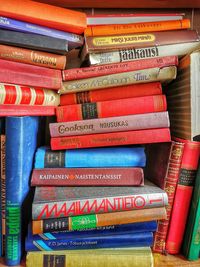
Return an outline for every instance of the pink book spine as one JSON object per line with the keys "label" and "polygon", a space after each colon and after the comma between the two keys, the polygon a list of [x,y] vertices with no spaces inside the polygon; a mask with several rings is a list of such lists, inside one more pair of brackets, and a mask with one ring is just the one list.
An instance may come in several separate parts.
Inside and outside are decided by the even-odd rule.
{"label": "pink book spine", "polygon": [[130,115],[126,116],[112,117],[97,119],[93,119],[77,121],[58,123],[50,123],[49,128],[50,126],[50,133],[51,137],[81,135],[97,133],[116,132],[132,130],[148,129],[155,128],[165,128],[169,127],[169,119],[168,112],[157,112],[153,113],[141,114]]}
{"label": "pink book spine", "polygon": [[80,68],[76,68],[62,71],[63,81],[74,80],[88,78],[101,76],[118,73],[124,72],[135,71],[135,70],[151,68],[160,67],[160,68],[175,65],[179,64],[178,63],[178,58],[175,56],[169,56],[165,57],[149,59],[146,59],[133,61],[121,63],[117,63],[113,64],[99,66]]}

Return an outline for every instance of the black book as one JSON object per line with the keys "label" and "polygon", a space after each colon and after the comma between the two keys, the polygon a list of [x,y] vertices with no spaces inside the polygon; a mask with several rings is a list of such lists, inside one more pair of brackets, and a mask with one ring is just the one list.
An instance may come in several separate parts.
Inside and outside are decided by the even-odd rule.
{"label": "black book", "polygon": [[0,43],[9,45],[21,47],[35,50],[44,51],[52,53],[61,54],[66,54],[68,51],[68,43],[66,40],[45,36],[28,33],[24,33],[6,30],[0,29]]}

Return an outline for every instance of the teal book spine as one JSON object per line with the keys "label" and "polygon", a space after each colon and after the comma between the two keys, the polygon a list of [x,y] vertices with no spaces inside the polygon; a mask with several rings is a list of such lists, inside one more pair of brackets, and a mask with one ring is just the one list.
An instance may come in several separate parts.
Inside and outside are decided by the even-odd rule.
{"label": "teal book spine", "polygon": [[53,151],[49,149],[51,148],[45,147],[41,147],[37,149],[34,168],[36,169],[49,168],[64,168],[69,167],[67,168],[88,167],[123,167],[144,167],[146,163],[146,157],[144,147],[140,146],[122,146],[120,147],[112,147],[96,148],[80,149],[76,149],[61,151]]}
{"label": "teal book spine", "polygon": [[33,165],[34,155],[37,145],[37,136],[39,120],[38,117],[30,117],[7,117],[6,120],[6,250],[5,248],[6,253],[5,257],[7,266],[12,266],[20,264],[20,262],[24,248],[24,231],[26,227],[26,216],[29,211],[26,207],[28,203],[28,199],[30,195],[29,179],[30,177]]}
{"label": "teal book spine", "polygon": [[190,208],[188,219],[184,236],[183,244],[182,248],[184,256],[189,260],[198,260],[199,256],[200,248],[200,164],[199,162],[198,171],[196,176],[196,180]]}

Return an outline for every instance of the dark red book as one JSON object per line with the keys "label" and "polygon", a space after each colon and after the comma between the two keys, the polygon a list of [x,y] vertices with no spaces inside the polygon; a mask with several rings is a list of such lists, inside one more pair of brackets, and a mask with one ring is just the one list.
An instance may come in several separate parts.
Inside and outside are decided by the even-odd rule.
{"label": "dark red book", "polygon": [[21,105],[8,105],[2,104],[4,105],[0,105],[0,117],[9,116],[51,116],[55,115],[55,106],[39,106]]}
{"label": "dark red book", "polygon": [[142,168],[131,167],[129,168],[52,168],[34,169],[32,174],[31,183],[32,186],[140,186],[144,185],[144,177]]}
{"label": "dark red book", "polygon": [[171,254],[178,254],[180,251],[184,234],[187,219],[190,206],[191,199],[197,171],[200,154],[200,142],[197,142],[176,138],[176,141],[183,142],[184,144],[184,149],[180,172],[174,202],[171,218],[167,239],[166,246],[166,251]]}
{"label": "dark red book", "polygon": [[38,87],[57,90],[60,89],[62,83],[61,70],[52,69],[43,67],[37,66],[21,63],[0,59],[0,82],[7,83],[23,85]]}
{"label": "dark red book", "polygon": [[83,135],[79,136],[59,137],[51,138],[51,149],[54,150],[72,149],[79,148],[100,147],[109,146],[116,146],[134,144],[145,144],[149,143],[170,142],[171,140],[169,128],[159,128],[157,129],[140,130],[130,131],[118,132],[98,134]]}
{"label": "dark red book", "polygon": [[184,149],[184,144],[179,142],[173,141],[169,143],[164,143],[152,144],[146,145],[146,150],[145,152],[147,159],[145,170],[145,177],[146,177],[161,188],[167,193],[168,197],[167,214],[167,218],[159,221],[157,230],[154,235],[154,239],[153,250],[154,252],[165,253],[165,247],[168,229],[175,195],[178,179],[181,167],[182,158]]}
{"label": "dark red book", "polygon": [[133,98],[122,99],[107,101],[92,103],[76,104],[72,105],[62,106],[56,108],[57,122],[63,122],[81,120],[89,119],[102,118],[120,116],[155,112],[166,111],[167,107],[165,95],[156,95],[152,96],[148,96]]}

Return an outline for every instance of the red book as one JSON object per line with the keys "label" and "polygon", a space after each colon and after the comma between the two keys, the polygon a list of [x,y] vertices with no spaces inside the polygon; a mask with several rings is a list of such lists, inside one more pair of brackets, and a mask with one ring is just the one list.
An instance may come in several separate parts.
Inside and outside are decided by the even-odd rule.
{"label": "red book", "polygon": [[144,185],[144,176],[142,168],[136,168],[129,167],[131,168],[52,168],[34,169],[32,174],[31,183],[32,186],[140,186]]}
{"label": "red book", "polygon": [[176,56],[170,56],[166,57],[156,58],[150,59],[146,59],[127,62],[121,63],[117,63],[106,65],[90,67],[80,68],[71,69],[62,71],[63,80],[66,81],[71,80],[75,80],[87,78],[94,77],[102,76],[117,73],[126,72],[143,69],[153,68],[158,67],[160,68],[174,65],[177,66],[178,64],[178,57]]}
{"label": "red book", "polygon": [[144,96],[157,95],[162,94],[162,86],[160,82],[151,82],[153,83],[136,84],[124,86],[115,87],[103,89],[87,91],[68,94],[64,94],[60,96],[60,104],[61,106],[74,104],[80,104],[84,103],[97,102],[120,99],[137,97]]}
{"label": "red book", "polygon": [[151,143],[166,142],[170,142],[171,140],[169,128],[160,128],[156,129],[141,130],[131,131],[117,132],[111,133],[95,134],[78,136],[68,137],[59,137],[51,138],[51,149],[54,150],[72,149],[79,148],[100,147],[109,146],[116,146],[134,144],[144,144]]}
{"label": "red book", "polygon": [[167,107],[165,95],[156,95],[154,96],[148,96],[133,98],[114,100],[101,102],[91,103],[78,104],[65,106],[61,106],[56,108],[57,122],[63,122],[81,120],[98,118],[102,118],[118,116],[122,116],[136,114],[148,113],[155,112],[166,111]]}
{"label": "red book", "polygon": [[79,34],[83,33],[83,32],[86,27],[86,15],[84,12],[80,12],[59,7],[54,5],[50,5],[33,1],[25,0],[16,1],[10,0],[0,0],[0,15],[3,16],[33,23],[60,30],[67,31]]}
{"label": "red book", "polygon": [[182,243],[185,228],[191,200],[196,174],[197,169],[199,160],[200,152],[200,142],[197,142],[186,140],[176,138],[176,140],[184,143],[184,152],[181,165],[181,169],[178,182],[171,218],[167,239],[166,246],[166,251],[171,254],[179,254]]}
{"label": "red book", "polygon": [[39,106],[21,105],[7,105],[3,104],[5,105],[0,105],[0,117],[9,116],[51,116],[55,115],[55,106]]}
{"label": "red book", "polygon": [[53,106],[58,106],[60,101],[60,97],[58,93],[56,91],[47,89],[28,87],[30,86],[24,86],[12,84],[0,83],[0,104],[29,105],[34,106],[32,105]]}
{"label": "red book", "polygon": [[181,167],[182,158],[184,149],[184,144],[179,142],[172,141],[171,143],[166,143],[150,144],[146,146],[146,155],[147,159],[145,171],[145,176],[149,178],[149,180],[156,184],[166,192],[168,196],[168,204],[166,208],[167,214],[167,218],[159,221],[157,230],[154,235],[154,239],[153,250],[154,252],[165,253],[165,247],[167,235],[173,204],[179,175]]}
{"label": "red book", "polygon": [[36,87],[41,87],[49,89],[53,89],[57,90],[61,88],[62,82],[61,71],[59,70],[42,67],[27,64],[10,61],[0,59],[0,82],[7,83],[23,85],[31,86]]}

